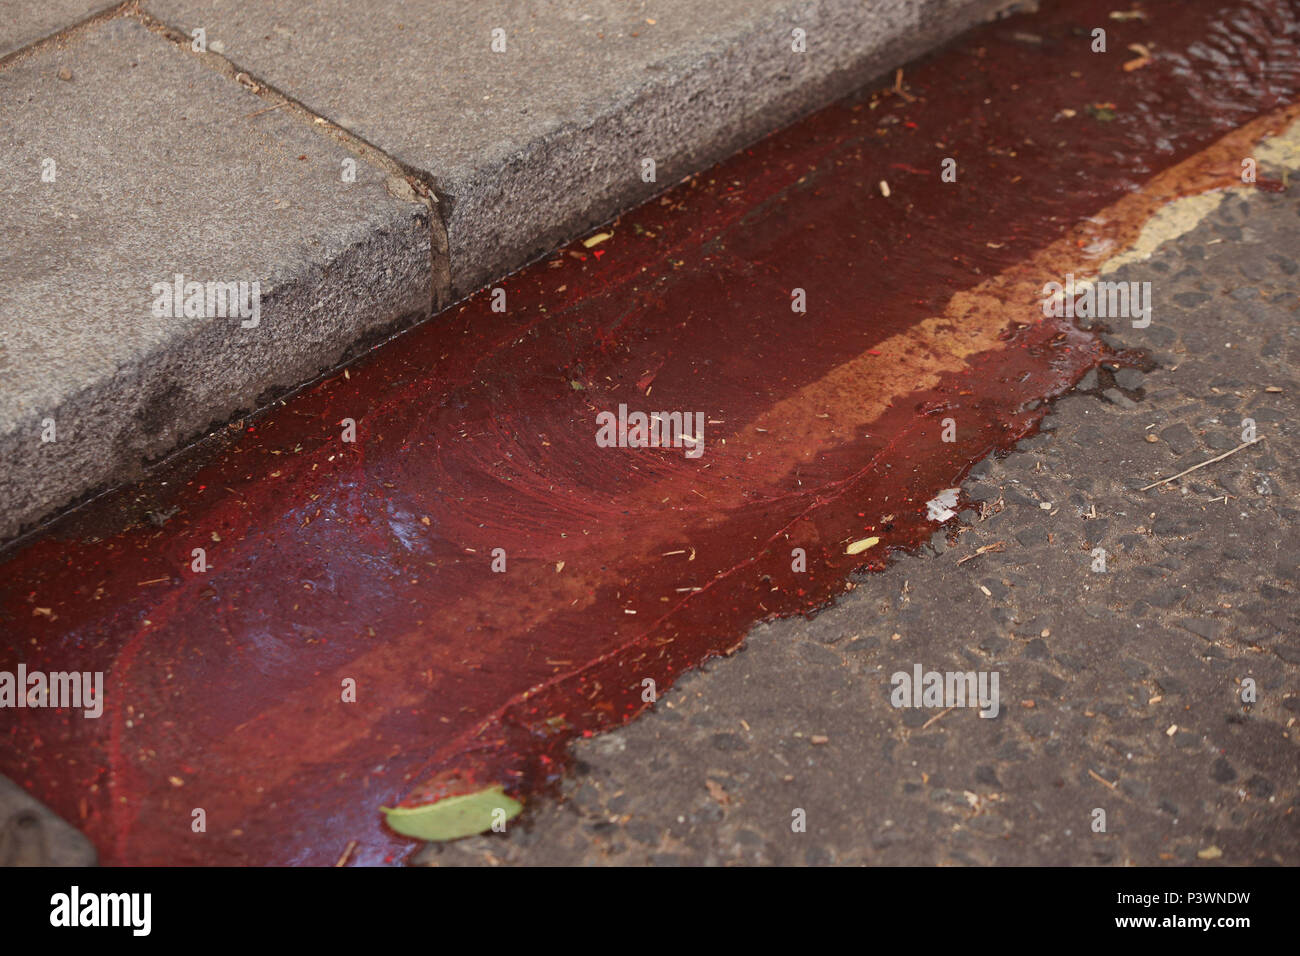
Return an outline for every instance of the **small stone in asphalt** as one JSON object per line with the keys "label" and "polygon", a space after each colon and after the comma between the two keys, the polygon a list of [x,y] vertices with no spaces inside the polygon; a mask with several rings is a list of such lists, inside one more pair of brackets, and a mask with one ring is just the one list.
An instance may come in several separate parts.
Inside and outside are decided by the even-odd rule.
{"label": "small stone in asphalt", "polygon": [[1137,408],[1137,403],[1125,395],[1117,388],[1109,388],[1103,391],[1104,397],[1113,404],[1126,409]]}
{"label": "small stone in asphalt", "polygon": [[1114,375],[1116,385],[1125,390],[1129,391],[1133,391],[1142,387],[1145,380],[1145,375],[1136,369],[1130,368],[1121,368]]}

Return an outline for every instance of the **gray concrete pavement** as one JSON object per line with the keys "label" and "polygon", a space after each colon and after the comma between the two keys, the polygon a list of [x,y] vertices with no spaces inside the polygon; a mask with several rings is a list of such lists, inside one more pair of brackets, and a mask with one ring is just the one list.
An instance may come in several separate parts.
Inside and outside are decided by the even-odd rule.
{"label": "gray concrete pavement", "polygon": [[[0,538],[85,491],[130,477],[146,461],[243,409],[254,408],[263,392],[295,386],[335,362],[362,336],[428,313],[431,291],[428,207],[390,195],[386,174],[283,110],[267,110],[265,100],[217,73],[130,18],[96,23],[1,69],[0,172],[0,309],[4,331],[0,350]],[[203,295],[198,315],[167,308],[155,286],[172,287],[179,273],[188,282],[245,282],[247,314],[222,317]],[[355,182],[342,181],[344,160],[356,165]]]}
{"label": "gray concrete pavement", "polygon": [[[144,0],[144,10],[186,32],[202,26],[232,62],[430,178],[445,201],[453,288],[464,295],[761,136],[974,24],[1005,3],[1000,0],[719,0],[711,3],[622,0],[388,4],[359,4],[344,0],[249,5],[235,0]],[[642,160],[655,160],[655,182],[643,181]],[[805,31],[806,52],[796,52],[795,30]]]}
{"label": "gray concrete pavement", "polygon": [[[132,477],[149,460],[333,365],[382,329],[409,324],[767,132],[999,10],[1021,6],[1014,0],[753,0],[513,4],[291,2],[259,6],[212,0],[146,0],[47,39],[57,16],[78,23],[104,7],[69,2],[17,9],[0,31],[0,228],[9,240],[0,255],[0,542],[82,496]],[[153,316],[154,286],[179,274],[191,282],[258,282],[262,305],[258,328],[217,316]],[[207,52],[194,52],[191,35],[201,28]],[[342,178],[345,161],[355,162],[356,182]]]}
{"label": "gray concrete pavement", "polygon": [[0,0],[0,59],[98,14],[114,9],[119,4],[100,0],[43,0],[39,3],[33,3],[28,0]]}
{"label": "gray concrete pavement", "polygon": [[[1056,405],[1040,434],[974,469],[954,535],[938,532],[923,552],[856,580],[856,588],[819,616],[758,625],[743,650],[683,678],[650,713],[623,729],[574,744],[576,768],[559,795],[541,799],[506,833],[427,847],[414,858],[421,864],[792,864],[1295,865],[1300,862],[1300,562],[1300,378],[1296,249],[1300,249],[1300,196],[1237,192],[1190,232],[1115,277],[1153,283],[1156,309],[1149,329],[1115,328],[1113,343],[1150,349],[1160,366],[1150,373],[1103,368]],[[989,720],[970,709],[894,708],[890,677],[919,663],[927,670],[999,672],[1001,711]],[[1247,417],[1264,440],[1158,489],[1138,489],[1237,447]],[[791,830],[796,810],[806,813],[806,832]],[[1096,547],[1105,550],[1105,572],[1096,570]]]}

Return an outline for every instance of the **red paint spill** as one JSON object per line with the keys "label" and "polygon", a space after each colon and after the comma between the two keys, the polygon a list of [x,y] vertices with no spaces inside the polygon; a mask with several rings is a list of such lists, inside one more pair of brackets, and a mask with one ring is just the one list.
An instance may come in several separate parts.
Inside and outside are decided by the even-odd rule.
{"label": "red paint spill", "polygon": [[[961,329],[940,324],[910,346],[920,365],[943,371],[917,388],[899,354],[899,340],[962,293],[1018,264],[1095,213],[1231,129],[1294,98],[1298,82],[1293,4],[1262,1],[1194,5],[1150,0],[1145,21],[1107,21],[1110,3],[1090,2],[985,27],[907,71],[902,93],[831,107],[622,218],[594,261],[572,248],[507,280],[510,312],[497,315],[483,295],[168,466],[153,477],[58,523],[0,564],[1,669],[107,671],[104,717],[35,709],[6,711],[0,769],[87,831],[107,863],[333,863],[354,839],[353,862],[390,863],[411,845],[383,828],[378,806],[499,780],[526,795],[562,773],[566,741],[622,722],[643,709],[644,680],[663,691],[679,672],[735,647],[755,620],[818,608],[843,589],[848,574],[929,537],[924,503],[991,451],[1010,446],[1103,352],[1093,337],[1042,317],[1036,301],[1002,302],[1007,328],[998,347],[943,365]],[[705,414],[704,450],[597,448],[596,414],[619,407]],[[1152,63],[1126,73],[1128,42],[1152,45]],[[1091,54],[1089,32],[1105,24],[1112,55]],[[853,558],[845,544],[871,535],[881,544]],[[958,160],[958,183],[939,182],[942,158]],[[791,312],[791,289],[807,290],[808,313]],[[959,422],[954,444],[938,440],[945,417]],[[791,572],[792,548],[806,549],[808,572]],[[193,548],[206,549],[209,571],[191,572]],[[339,441],[343,420],[356,420],[357,442]],[[1094,103],[1113,104],[1113,121],[1086,112]],[[506,572],[491,570],[496,548],[505,549]],[[346,681],[355,681],[357,703],[341,702]],[[194,810],[205,811],[206,833],[193,832]],[[877,186],[894,171],[888,199]]]}

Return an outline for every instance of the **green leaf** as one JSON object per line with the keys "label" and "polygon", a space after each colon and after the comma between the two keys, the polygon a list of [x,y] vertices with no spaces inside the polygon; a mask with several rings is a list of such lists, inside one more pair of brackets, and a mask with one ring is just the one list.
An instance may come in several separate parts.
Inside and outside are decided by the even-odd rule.
{"label": "green leaf", "polygon": [[849,544],[846,549],[846,554],[851,555],[856,555],[875,546],[880,541],[879,537],[874,536],[855,541]]}
{"label": "green leaf", "polygon": [[386,815],[388,826],[399,834],[430,841],[448,841],[484,832],[492,827],[496,810],[504,811],[504,820],[514,819],[522,810],[522,804],[505,794],[501,784],[472,793],[444,798],[432,804],[416,807],[381,808]]}

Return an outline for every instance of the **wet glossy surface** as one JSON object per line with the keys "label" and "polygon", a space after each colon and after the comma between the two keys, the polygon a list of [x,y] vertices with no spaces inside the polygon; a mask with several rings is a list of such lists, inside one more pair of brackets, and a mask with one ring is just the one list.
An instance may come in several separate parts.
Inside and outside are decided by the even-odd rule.
{"label": "wet glossy surface", "polygon": [[[107,863],[333,863],[353,841],[351,863],[398,862],[413,844],[385,830],[378,807],[500,781],[526,798],[562,772],[566,741],[624,721],[645,707],[643,688],[737,646],[755,620],[824,606],[857,568],[882,566],[891,548],[914,548],[935,530],[924,503],[984,456],[1017,440],[1105,351],[1091,335],[1042,316],[1036,290],[1131,243],[1145,216],[1171,195],[1233,182],[1246,139],[1157,177],[1244,123],[1292,102],[1298,82],[1295,4],[1143,3],[1146,19],[1108,20],[1111,3],[1085,3],[988,26],[905,72],[902,90],[833,106],[624,217],[591,249],[578,243],[504,282],[508,311],[493,313],[487,292],[168,466],[146,484],[97,502],[7,554],[0,565],[0,669],[107,671],[107,707],[98,721],[54,710],[5,710],[0,768],[87,832]],[[599,448],[596,415],[622,403],[635,411],[704,413],[704,454],[690,459],[681,448]],[[1148,43],[1154,59],[1126,72],[1127,43]],[[1110,54],[1089,52],[1092,26],[1108,29]],[[958,161],[957,183],[939,181],[944,157]],[[205,548],[210,570],[191,572],[192,549]],[[845,546],[871,536],[880,543],[852,557]],[[791,311],[793,288],[806,290],[807,313]],[[793,548],[807,551],[807,572],[792,571]],[[206,811],[207,833],[191,831],[193,809]],[[356,442],[340,441],[343,420],[356,420]],[[340,701],[345,680],[356,681],[356,703]],[[954,420],[956,441],[940,441],[944,418]],[[493,549],[505,549],[505,572],[493,571]]]}

